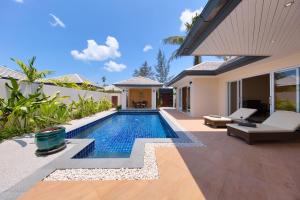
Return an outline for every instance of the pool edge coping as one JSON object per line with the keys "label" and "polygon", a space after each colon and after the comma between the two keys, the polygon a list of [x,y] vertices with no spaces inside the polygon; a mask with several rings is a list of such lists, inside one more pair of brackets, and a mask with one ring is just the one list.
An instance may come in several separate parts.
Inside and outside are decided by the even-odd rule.
{"label": "pool edge coping", "polygon": [[[144,166],[145,146],[146,143],[167,143],[171,144],[186,143],[195,143],[200,142],[193,139],[185,129],[181,127],[178,123],[175,123],[169,119],[169,117],[165,114],[163,110],[157,110],[163,118],[176,134],[179,138],[139,138],[135,140],[130,157],[128,158],[105,158],[71,159],[78,153],[90,144],[95,141],[92,139],[67,139],[67,143],[76,144],[69,150],[49,163],[43,166],[37,170],[32,174],[23,179],[15,185],[8,189],[0,193],[0,199],[15,199],[20,196],[28,190],[38,182],[42,180],[57,169],[70,169],[83,168],[87,169],[100,168],[140,168]],[[108,111],[100,116],[91,116],[95,118],[87,123],[82,123],[81,126],[70,126],[65,129],[69,132],[93,122],[114,114],[118,111]]]}

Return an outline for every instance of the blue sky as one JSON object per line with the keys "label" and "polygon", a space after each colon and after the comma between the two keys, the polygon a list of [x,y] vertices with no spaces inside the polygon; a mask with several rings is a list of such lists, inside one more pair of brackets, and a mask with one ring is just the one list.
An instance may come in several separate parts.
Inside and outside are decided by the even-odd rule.
{"label": "blue sky", "polygon": [[[162,39],[168,36],[186,34],[181,29],[182,21],[188,20],[192,13],[204,7],[207,1],[203,0],[143,0],[74,0],[70,1],[54,0],[1,0],[0,7],[0,26],[1,30],[0,39],[0,65],[4,65],[14,69],[19,69],[9,58],[12,57],[27,60],[34,55],[37,56],[37,67],[41,70],[46,69],[56,71],[52,76],[56,76],[73,73],[78,73],[92,81],[101,83],[101,77],[106,75],[107,83],[113,83],[131,77],[134,70],[147,60],[150,65],[154,66],[156,62],[156,54],[160,47],[168,57],[176,47],[163,45]],[[193,57],[185,57],[172,62],[170,75],[175,75],[184,69],[191,66],[193,61]],[[204,57],[203,60],[216,60],[216,57]],[[146,46],[149,51],[143,51]]]}

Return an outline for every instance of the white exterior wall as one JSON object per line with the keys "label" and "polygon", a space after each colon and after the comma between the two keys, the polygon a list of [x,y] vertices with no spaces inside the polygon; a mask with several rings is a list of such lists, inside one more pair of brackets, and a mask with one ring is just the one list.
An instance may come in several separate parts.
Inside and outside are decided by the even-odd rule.
{"label": "white exterior wall", "polygon": [[127,107],[127,97],[128,89],[126,88],[121,88],[122,90],[121,96],[121,100],[122,104],[121,102],[122,109],[126,109]]}
{"label": "white exterior wall", "polygon": [[218,81],[216,78],[210,77],[194,77],[193,79],[192,77],[191,92],[191,116],[194,117],[201,117],[206,115],[215,114],[219,114],[218,107]]}
{"label": "white exterior wall", "polygon": [[217,77],[219,81],[218,91],[216,95],[218,95],[218,105],[219,113],[223,115],[227,115],[227,107],[228,103],[227,102],[227,83],[231,81],[235,81],[241,79],[269,73],[293,67],[300,67],[300,52],[299,52],[289,55],[276,56],[268,58],[262,60],[248,65],[232,71],[222,74]]}
{"label": "white exterior wall", "polygon": [[245,78],[271,73],[289,68],[296,67],[300,67],[300,52],[290,55],[275,56],[268,58],[262,60],[237,69],[228,72],[220,75],[211,77],[207,76],[189,76],[185,77],[172,85],[174,87],[176,87],[176,99],[177,104],[176,108],[179,109],[179,89],[188,85],[192,80],[191,91],[191,111],[190,115],[193,117],[200,117],[211,114],[227,115],[228,98],[227,97],[227,82],[239,80]]}
{"label": "white exterior wall", "polygon": [[150,87],[152,88],[146,87],[121,87],[119,85],[119,88],[121,88],[122,92],[120,96],[121,96],[121,103],[122,109],[127,109],[127,98],[129,94],[129,89],[133,88],[136,89],[140,88],[143,89],[143,88],[146,89],[151,89],[151,109],[154,109],[158,108],[156,106],[156,98],[157,92],[159,88],[157,87]]}
{"label": "white exterior wall", "polygon": [[152,88],[151,91],[151,99],[152,97],[151,106],[152,106],[151,109],[156,109],[156,97],[157,89],[156,88]]}
{"label": "white exterior wall", "polygon": [[[50,85],[44,85],[43,87],[43,91],[45,95],[50,96],[55,95],[58,91],[60,94],[60,96],[68,96],[68,98],[64,99],[63,102],[67,104],[71,103],[73,101],[78,101],[79,97],[77,96],[79,95],[83,97],[88,98],[92,97],[94,100],[98,101],[104,98],[110,101],[112,96],[118,96],[118,105],[121,105],[121,94],[117,93],[108,93],[92,91],[83,90],[79,90],[71,88],[62,87]],[[10,84],[10,81],[5,79],[0,79],[0,97],[6,99],[7,99],[9,95],[7,89],[5,85],[6,82]],[[26,95],[32,92],[37,88],[38,84],[29,85],[27,84],[23,84],[23,82],[20,86],[21,92],[25,95]]]}

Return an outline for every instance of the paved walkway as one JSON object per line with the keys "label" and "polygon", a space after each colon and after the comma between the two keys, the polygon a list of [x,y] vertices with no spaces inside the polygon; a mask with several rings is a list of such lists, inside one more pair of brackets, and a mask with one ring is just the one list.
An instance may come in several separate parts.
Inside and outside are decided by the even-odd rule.
{"label": "paved walkway", "polygon": [[206,147],[196,148],[160,148],[156,149],[157,161],[160,175],[160,179],[151,181],[96,181],[86,182],[82,181],[58,182],[40,182],[20,198],[24,200],[47,200],[54,199],[58,200],[62,199],[75,200],[84,199],[88,200],[113,199],[187,199],[213,199],[231,200],[236,199],[278,199],[287,200],[300,199],[300,143],[272,143],[266,144],[248,145],[239,139],[227,136],[224,129],[215,130],[203,125],[203,120],[190,118],[183,114],[172,110],[166,110],[179,124],[185,128],[206,145]]}
{"label": "paved walkway", "polygon": [[34,142],[34,138],[30,136],[25,136],[27,137],[22,137],[4,141],[4,142],[0,143],[0,193],[6,190],[20,181],[24,178],[32,174],[39,168],[45,165],[68,150],[73,145],[69,145],[65,150],[53,155],[51,155],[44,157],[37,157],[35,154],[36,146]]}

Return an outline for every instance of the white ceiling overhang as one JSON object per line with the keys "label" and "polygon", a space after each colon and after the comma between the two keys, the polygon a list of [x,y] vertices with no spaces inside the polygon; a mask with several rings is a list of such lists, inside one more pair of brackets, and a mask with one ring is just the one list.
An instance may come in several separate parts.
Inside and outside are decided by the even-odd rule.
{"label": "white ceiling overhang", "polygon": [[223,55],[246,56],[268,56],[298,51],[300,50],[300,0],[243,0],[208,34],[201,38],[201,42],[192,48],[190,54],[195,55]]}

